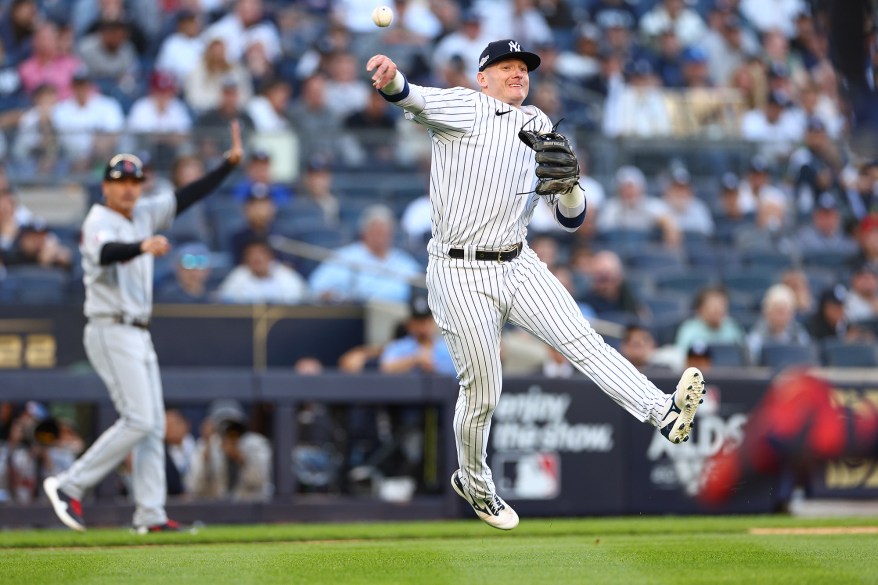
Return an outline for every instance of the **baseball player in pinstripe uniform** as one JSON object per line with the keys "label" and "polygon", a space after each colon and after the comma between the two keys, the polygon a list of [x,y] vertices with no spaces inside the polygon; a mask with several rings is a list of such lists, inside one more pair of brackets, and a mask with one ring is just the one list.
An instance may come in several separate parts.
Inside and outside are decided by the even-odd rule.
{"label": "baseball player in pinstripe uniform", "polygon": [[166,490],[164,444],[164,406],[159,368],[148,327],[151,314],[154,258],[168,253],[170,245],[164,236],[154,234],[169,227],[174,218],[200,199],[214,191],[241,160],[243,153],[238,123],[231,124],[232,146],[221,165],[197,180],[173,192],[164,192],[141,200],[143,173],[142,162],[132,154],[118,154],[110,159],[106,167],[102,185],[104,204],[94,204],[84,220],[80,245],[86,294],[84,311],[88,321],[84,333],[84,345],[90,362],[107,387],[119,417],[64,474],[44,479],[43,487],[59,519],[73,530],[85,531],[81,501],[84,491],[95,485],[124,460],[130,451],[133,455],[132,481],[135,504],[133,523],[136,532],[177,531],[181,526],[167,518],[165,510]]}
{"label": "baseball player in pinstripe uniform", "polygon": [[[510,320],[558,350],[614,400],[640,421],[652,423],[673,443],[687,440],[704,387],[702,373],[693,367],[685,371],[674,394],[665,394],[615,351],[591,327],[567,291],[527,246],[526,229],[535,207],[542,199],[563,229],[573,231],[583,223],[586,211],[582,189],[575,183],[547,183],[546,156],[537,144],[546,136],[556,145],[568,142],[555,131],[549,118],[535,106],[523,105],[529,89],[529,72],[539,67],[540,58],[510,39],[489,43],[481,55],[477,80],[480,91],[464,88],[441,89],[411,85],[390,58],[375,54],[366,64],[375,88],[390,102],[405,109],[406,117],[426,127],[432,140],[431,188],[432,227],[427,274],[429,305],[450,349],[460,386],[454,421],[459,468],[450,479],[454,490],[471,505],[479,517],[493,527],[509,530],[518,525],[518,515],[496,492],[485,454],[491,419],[501,393],[500,345],[502,328]],[[565,176],[578,176],[578,163]]]}

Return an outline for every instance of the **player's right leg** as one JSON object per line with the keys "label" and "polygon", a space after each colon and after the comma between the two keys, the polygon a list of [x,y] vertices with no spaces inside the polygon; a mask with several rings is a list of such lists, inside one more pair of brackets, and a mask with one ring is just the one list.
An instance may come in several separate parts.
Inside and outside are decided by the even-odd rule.
{"label": "player's right leg", "polygon": [[[85,349],[91,363],[106,386],[120,418],[96,440],[82,456],[65,472],[44,482],[44,488],[52,501],[54,509],[64,523],[70,527],[69,519],[64,516],[64,504],[71,510],[78,508],[81,527],[75,529],[84,529],[81,507],[78,503],[86,490],[95,485],[120,464],[128,454],[154,427],[154,415],[150,400],[149,378],[143,351],[145,347],[141,330],[123,325],[109,324],[105,325],[87,324],[85,331]],[[73,500],[76,504],[64,500]]]}
{"label": "player's right leg", "polygon": [[514,510],[497,495],[487,457],[487,446],[492,416],[499,400],[502,384],[502,372],[500,360],[500,339],[502,320],[500,296],[502,269],[499,265],[476,261],[466,263],[467,271],[459,268],[461,261],[432,259],[428,271],[429,299],[434,318],[443,334],[456,369],[460,386],[453,424],[460,468],[451,477],[452,488],[471,505],[479,518],[495,528],[510,529],[518,525],[518,517]]}

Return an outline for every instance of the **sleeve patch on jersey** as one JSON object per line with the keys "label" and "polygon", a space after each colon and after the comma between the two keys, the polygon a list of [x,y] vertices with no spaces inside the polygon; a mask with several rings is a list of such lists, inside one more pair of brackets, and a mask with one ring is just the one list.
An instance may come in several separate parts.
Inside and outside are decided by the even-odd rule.
{"label": "sleeve patch on jersey", "polygon": [[403,88],[399,93],[392,95],[387,95],[379,91],[382,97],[387,101],[393,103],[398,102],[404,99],[409,96],[410,90],[409,85],[407,79],[404,78],[404,84]]}
{"label": "sleeve patch on jersey", "polygon": [[573,229],[580,227],[583,223],[585,218],[586,212],[585,208],[580,214],[572,218],[565,217],[556,207],[556,216],[560,225],[566,228]]}

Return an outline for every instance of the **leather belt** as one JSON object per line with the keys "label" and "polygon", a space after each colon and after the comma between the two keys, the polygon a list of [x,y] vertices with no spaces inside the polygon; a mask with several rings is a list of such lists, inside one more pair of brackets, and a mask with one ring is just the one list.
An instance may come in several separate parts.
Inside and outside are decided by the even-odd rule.
{"label": "leather belt", "polygon": [[139,328],[145,330],[149,328],[149,321],[136,319],[123,315],[115,314],[117,315],[97,315],[88,319],[91,321],[98,321],[105,320],[113,323],[127,325]]}
{"label": "leather belt", "polygon": [[[499,250],[476,250],[474,254],[475,260],[486,261],[507,262],[513,260],[519,256],[523,248],[522,244],[518,243],[510,247]],[[448,257],[455,259],[462,259],[466,257],[463,249],[452,248],[448,250]]]}

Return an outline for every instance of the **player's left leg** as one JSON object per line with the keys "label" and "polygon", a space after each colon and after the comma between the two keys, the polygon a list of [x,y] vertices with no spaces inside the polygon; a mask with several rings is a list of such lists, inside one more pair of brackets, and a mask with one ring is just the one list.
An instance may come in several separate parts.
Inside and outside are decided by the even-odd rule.
{"label": "player's left leg", "polygon": [[134,528],[142,530],[164,525],[168,522],[165,509],[167,489],[166,485],[164,444],[165,422],[163,394],[158,361],[149,334],[144,331],[144,344],[148,350],[145,365],[148,377],[149,406],[153,423],[149,433],[132,449],[132,477],[133,495],[136,507],[133,519]]}
{"label": "player's left leg", "polygon": [[555,348],[571,361],[574,366],[588,376],[611,398],[641,422],[648,421],[659,429],[672,442],[681,442],[687,439],[704,387],[703,377],[697,369],[691,368],[684,372],[675,392],[671,395],[664,393],[596,333],[583,316],[572,296],[529,248],[525,250],[516,265],[515,277],[519,280],[510,312],[510,319]]}

